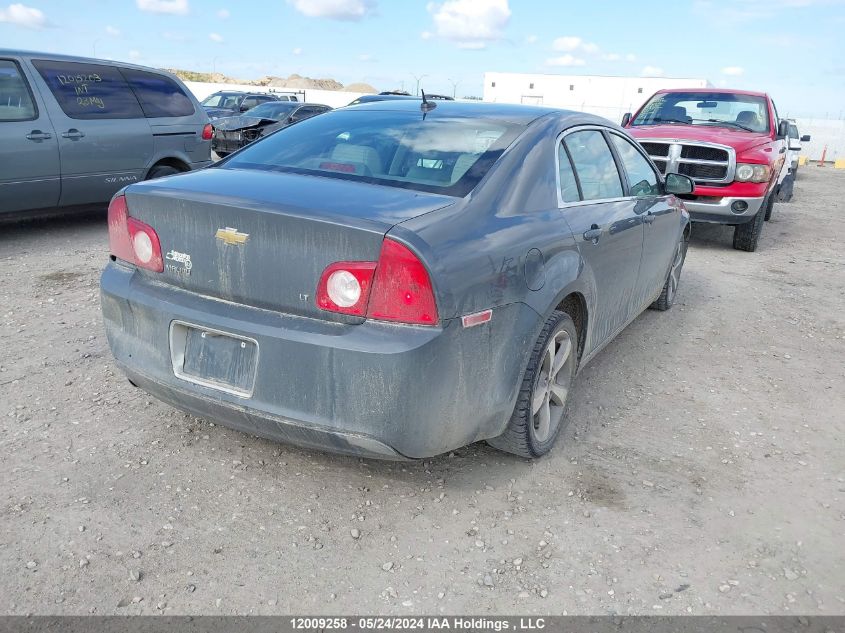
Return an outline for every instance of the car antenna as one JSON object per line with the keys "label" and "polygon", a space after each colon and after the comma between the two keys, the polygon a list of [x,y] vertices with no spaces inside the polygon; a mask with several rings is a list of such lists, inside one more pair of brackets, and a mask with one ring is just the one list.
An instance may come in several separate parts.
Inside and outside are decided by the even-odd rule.
{"label": "car antenna", "polygon": [[425,115],[432,110],[438,105],[433,102],[427,100],[424,90],[421,90],[422,102],[420,108],[423,113],[423,118],[425,118]]}

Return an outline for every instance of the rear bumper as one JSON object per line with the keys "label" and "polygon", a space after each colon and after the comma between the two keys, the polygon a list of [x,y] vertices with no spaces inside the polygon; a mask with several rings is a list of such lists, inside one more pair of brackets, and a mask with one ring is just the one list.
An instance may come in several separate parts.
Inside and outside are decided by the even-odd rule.
{"label": "rear bumper", "polygon": [[[741,224],[751,221],[763,205],[765,197],[712,197],[698,196],[698,200],[684,200],[684,206],[688,211],[692,221],[728,224]],[[744,202],[748,207],[742,212],[737,212],[732,209],[735,202]]]}
{"label": "rear bumper", "polygon": [[[457,318],[438,327],[411,327],[368,321],[356,326],[282,314],[216,300],[158,283],[151,275],[111,262],[101,277],[101,298],[107,337],[117,363],[135,384],[171,405],[239,430],[304,447],[364,456],[393,459],[430,457],[482,439],[497,436],[504,430],[514,406],[525,352],[529,347],[539,316],[523,303],[496,308],[491,323],[465,329]],[[174,374],[169,333],[172,321],[176,320],[256,340],[259,350],[254,388],[248,397],[183,380]]]}

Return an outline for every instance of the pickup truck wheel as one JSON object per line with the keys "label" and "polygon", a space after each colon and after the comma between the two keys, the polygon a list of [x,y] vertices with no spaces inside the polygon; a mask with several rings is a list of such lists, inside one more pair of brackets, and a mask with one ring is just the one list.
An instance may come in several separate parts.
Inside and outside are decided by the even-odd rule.
{"label": "pickup truck wheel", "polygon": [[736,225],[734,230],[733,245],[733,249],[749,252],[754,252],[757,248],[758,243],[765,219],[765,208],[761,208],[751,221],[744,224]]}
{"label": "pickup truck wheel", "polygon": [[523,379],[515,408],[506,430],[501,436],[488,440],[489,444],[501,450],[529,459],[542,456],[550,450],[566,421],[569,407],[569,395],[574,379],[578,356],[578,333],[573,321],[568,314],[556,310],[547,319],[536,342]]}
{"label": "pickup truck wheel", "polygon": [[671,308],[674,302],[679,284],[681,274],[687,251],[688,243],[684,237],[682,236],[674,252],[672,263],[663,288],[660,295],[657,300],[650,305],[650,308],[659,311],[665,311]]}

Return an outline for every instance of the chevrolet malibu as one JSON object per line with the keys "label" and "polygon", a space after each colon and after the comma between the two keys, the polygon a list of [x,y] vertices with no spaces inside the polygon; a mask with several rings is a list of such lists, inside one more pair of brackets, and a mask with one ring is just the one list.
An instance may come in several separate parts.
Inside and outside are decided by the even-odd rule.
{"label": "chevrolet malibu", "polygon": [[337,110],[283,129],[202,171],[131,185],[114,197],[108,210],[111,259],[100,279],[104,320],[113,356],[132,383],[177,408],[249,433],[302,446],[364,456],[393,459],[430,457],[479,440],[528,459],[548,453],[565,423],[573,380],[577,372],[646,307],[667,310],[675,300],[689,236],[689,217],[675,195],[692,191],[690,178],[671,173],[663,177],[637,144],[620,128],[595,116],[537,107],[409,100],[365,104]]}

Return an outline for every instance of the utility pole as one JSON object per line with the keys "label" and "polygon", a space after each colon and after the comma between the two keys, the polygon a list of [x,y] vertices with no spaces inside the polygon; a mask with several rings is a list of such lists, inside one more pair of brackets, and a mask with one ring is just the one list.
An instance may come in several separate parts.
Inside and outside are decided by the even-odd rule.
{"label": "utility pole", "polygon": [[453,89],[453,93],[452,95],[453,99],[456,98],[456,89],[459,82],[451,79],[448,79],[449,83],[452,85]]}
{"label": "utility pole", "polygon": [[412,75],[416,81],[416,89],[415,96],[419,96],[420,83],[422,79],[428,77],[427,73],[419,76],[415,75]]}

